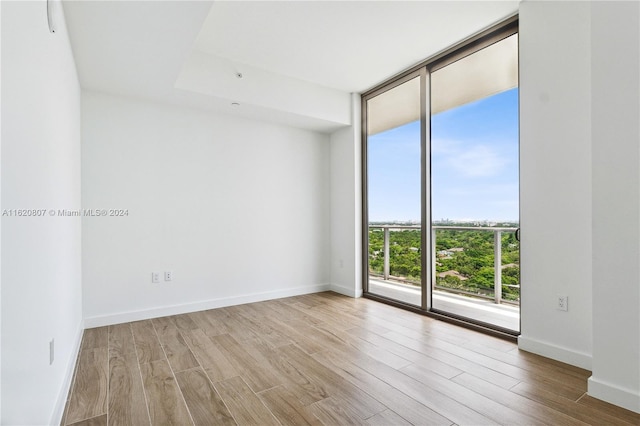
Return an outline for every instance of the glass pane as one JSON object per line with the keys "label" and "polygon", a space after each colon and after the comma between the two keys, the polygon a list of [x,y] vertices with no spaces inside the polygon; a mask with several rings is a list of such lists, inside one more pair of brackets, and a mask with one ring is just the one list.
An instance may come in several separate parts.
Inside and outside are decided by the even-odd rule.
{"label": "glass pane", "polygon": [[519,245],[514,234],[519,225],[518,99],[517,35],[514,35],[431,73],[431,173],[432,227],[436,248],[432,258],[435,266],[432,299],[433,308],[512,330],[519,331]]}
{"label": "glass pane", "polygon": [[367,152],[369,239],[369,292],[418,306],[421,305],[421,185],[420,88],[420,79],[416,77],[367,101]]}

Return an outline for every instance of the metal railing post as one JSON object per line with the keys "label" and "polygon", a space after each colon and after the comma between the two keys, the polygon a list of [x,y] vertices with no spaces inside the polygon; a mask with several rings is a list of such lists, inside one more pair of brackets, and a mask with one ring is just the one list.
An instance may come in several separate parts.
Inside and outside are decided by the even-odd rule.
{"label": "metal railing post", "polygon": [[502,283],[501,270],[502,272],[501,263],[501,231],[498,230],[494,232],[494,300],[496,304],[500,304],[502,297]]}
{"label": "metal railing post", "polygon": [[426,284],[432,289],[436,281],[436,230],[432,227],[431,232],[432,230],[431,241],[431,282]]}
{"label": "metal railing post", "polygon": [[383,229],[384,233],[384,237],[383,241],[384,247],[383,252],[384,250],[384,260],[383,279],[388,281],[389,277],[390,267],[389,243],[390,238],[389,237],[389,227],[384,227]]}

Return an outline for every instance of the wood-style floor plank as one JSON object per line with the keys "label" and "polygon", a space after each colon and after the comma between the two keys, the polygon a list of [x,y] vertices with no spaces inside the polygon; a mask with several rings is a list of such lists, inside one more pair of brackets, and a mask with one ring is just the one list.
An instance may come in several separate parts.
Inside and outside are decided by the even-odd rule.
{"label": "wood-style floor plank", "polygon": [[239,310],[243,307],[233,306],[231,307],[222,308],[227,315],[225,322],[225,326],[229,331],[227,334],[231,336],[235,340],[239,342],[248,339],[252,339],[259,336],[258,332],[246,326],[246,324],[238,314]]}
{"label": "wood-style floor plank", "polygon": [[71,424],[76,422],[93,418],[107,413],[108,373],[108,348],[104,347],[97,349],[86,349],[81,351],[74,385],[74,389],[69,404],[69,409],[66,419],[67,424]]}
{"label": "wood-style floor plank", "polygon": [[159,360],[146,363],[140,365],[151,421],[152,425],[193,425],[190,415],[169,365],[166,360]]}
{"label": "wood-style floor plank", "polygon": [[576,399],[586,391],[586,381],[579,381],[571,377],[566,377],[567,381],[559,381],[555,378],[542,375],[538,375],[533,372],[507,364],[486,356],[448,343],[429,338],[423,339],[417,336],[411,337],[392,331],[383,336],[396,343],[413,349],[431,357],[436,358],[446,363],[451,363],[455,361],[456,366],[464,365],[469,369],[475,369],[477,373],[469,372],[491,382],[492,377],[501,378],[494,373],[507,376],[518,381],[532,382],[549,389],[553,389],[563,396]]}
{"label": "wood-style floor plank", "polygon": [[493,370],[460,357],[452,355],[440,350],[423,350],[417,345],[409,347],[393,340],[393,334],[387,332],[383,335],[379,335],[369,330],[361,328],[353,328],[348,331],[391,352],[411,360],[416,364],[444,377],[454,377],[464,371],[507,389],[519,383],[520,381],[497,371]]}
{"label": "wood-style floor plank", "polygon": [[349,347],[347,340],[341,338],[335,333],[329,332],[324,328],[303,323],[297,323],[289,322],[291,327],[295,327],[298,332],[301,333],[314,342],[323,350],[329,347]]}
{"label": "wood-style floor plank", "polygon": [[357,386],[360,390],[370,395],[388,407],[392,407],[411,423],[418,424],[450,425],[454,422],[446,418],[443,414],[420,401],[421,396],[401,391],[377,376],[375,371],[369,371],[345,357],[328,351],[323,353],[314,354],[313,357],[342,376],[346,380]]}
{"label": "wood-style floor plank", "polygon": [[215,336],[223,334],[229,334],[232,330],[227,325],[229,318],[228,313],[223,309],[214,309],[195,313],[187,315],[209,336]]}
{"label": "wood-style floor plank", "polygon": [[279,426],[280,422],[275,418],[271,412],[245,382],[239,375],[235,377],[215,383],[215,387],[223,399],[238,425],[259,426]]}
{"label": "wood-style floor plank", "polygon": [[397,426],[409,426],[413,425],[392,410],[386,410],[373,416],[367,419],[367,424],[371,426],[388,426],[392,425]]}
{"label": "wood-style floor plank", "polygon": [[[445,362],[409,348],[391,341],[382,336],[372,333],[367,330],[359,328],[355,328],[347,331],[352,335],[378,348],[378,353],[385,351],[410,361],[410,364],[414,363],[431,372],[446,378],[454,377],[464,371],[461,367],[464,363],[463,361],[459,363],[451,362]],[[512,387],[518,381],[514,381],[509,383]],[[365,353],[375,359],[378,359],[367,352]],[[406,367],[403,365],[396,368]]]}
{"label": "wood-style floor plank", "polygon": [[[333,329],[324,324],[314,326],[328,333],[332,333],[338,338],[342,340],[355,350],[356,350],[390,366],[391,367],[397,369],[410,365],[413,361],[409,360],[384,349],[364,340],[352,335],[345,331]],[[451,376],[458,374],[462,371],[451,368],[456,373],[452,373]]]}
{"label": "wood-style floor plank", "polygon": [[306,308],[298,303],[292,303],[288,306],[293,309],[297,316],[296,321],[300,320],[305,321],[315,326],[324,325],[335,330],[342,330],[349,328],[350,322],[341,321],[340,318],[329,314],[318,306],[314,308]]}
{"label": "wood-style floor plank", "polygon": [[273,315],[269,315],[281,321],[290,321],[298,323],[313,324],[320,322],[309,314],[308,308],[302,309],[296,309],[295,307],[298,303],[296,297],[276,300],[267,305],[269,310],[271,311]]}
{"label": "wood-style floor plank", "polygon": [[198,329],[198,326],[188,314],[181,314],[179,315],[175,315],[170,317],[174,322],[177,328],[182,331]]}
{"label": "wood-style floor plank", "polygon": [[248,351],[261,363],[265,365],[269,365],[279,376],[300,402],[304,406],[317,402],[329,397],[329,395],[322,383],[314,382],[314,380],[303,373],[294,365],[290,363],[287,359],[279,355],[277,351],[265,342],[257,339],[240,343]]}
{"label": "wood-style floor plank", "polygon": [[110,326],[108,327],[109,335],[108,343],[110,356],[113,355],[122,356],[128,353],[135,353],[135,347],[131,325],[128,323]]}
{"label": "wood-style floor plank", "polygon": [[205,332],[198,328],[193,330],[184,331],[182,332],[185,339],[199,363],[204,369],[211,381],[215,382],[228,379],[239,375],[235,368]]}
{"label": "wood-style floor plank", "polygon": [[551,392],[525,382],[522,382],[511,388],[510,391],[517,394],[538,402],[581,421],[595,426],[602,425],[610,425],[621,424],[637,426],[640,422],[640,417],[639,415],[637,423],[630,423],[618,417],[614,417],[610,415],[604,410],[599,410],[587,405],[579,404],[575,401],[563,397]]}
{"label": "wood-style floor plank", "polygon": [[135,425],[150,425],[150,420],[143,388],[142,380],[139,366],[135,352],[124,352],[121,354],[116,350],[110,351],[109,368],[109,379],[108,424],[111,426],[122,425],[120,426]]}
{"label": "wood-style floor plank", "polygon": [[166,356],[173,371],[177,372],[197,367],[199,364],[186,343],[182,335],[172,319],[168,317],[163,317],[152,320],[155,329],[159,340],[164,350]]}
{"label": "wood-style floor plank", "polygon": [[280,385],[282,380],[266,365],[258,363],[256,359],[241,346],[231,335],[225,334],[211,337],[211,339],[220,351],[232,365],[236,371],[240,372],[242,376],[255,393]]}
{"label": "wood-style floor plank", "polygon": [[553,387],[561,387],[567,390],[571,388],[578,393],[583,393],[587,391],[585,378],[576,377],[571,371],[554,371],[553,367],[549,367],[541,368],[531,363],[522,364],[518,366],[506,361],[506,359],[512,360],[513,355],[497,351],[493,351],[490,356],[475,350],[468,349],[465,347],[456,345],[437,339],[433,339],[427,338],[422,340],[421,344],[428,350],[433,349],[440,349],[450,354],[458,356],[489,368],[503,373],[511,377],[524,381],[535,381],[549,384]]}
{"label": "wood-style floor plank", "polygon": [[564,381],[564,377],[571,376],[571,381],[575,382],[574,377],[581,383],[588,379],[591,375],[587,370],[553,361],[525,351],[520,351],[516,353],[510,352],[499,351],[490,347],[484,346],[480,343],[473,342],[462,345],[473,351],[490,357],[509,364],[529,371],[537,375],[543,375],[548,377],[555,378],[560,381]]}
{"label": "wood-style floor plank", "polygon": [[151,321],[150,320],[131,322],[131,327],[133,334],[138,359],[141,364],[166,359],[164,352],[158,339],[158,337]]}
{"label": "wood-style floor plank", "polygon": [[356,386],[362,391],[370,395],[388,407],[393,407],[397,412],[402,412],[404,418],[414,424],[421,424],[421,423],[450,425],[452,422],[408,395],[400,391],[374,375],[339,357],[332,356],[328,353],[313,354],[313,357],[325,365],[336,370],[343,378]]}
{"label": "wood-style floor plank", "polygon": [[576,397],[586,392],[586,380],[591,376],[587,371],[576,367],[567,368],[563,368],[561,363],[556,361],[552,362],[547,361],[542,357],[523,351],[516,353],[498,351],[494,349],[485,347],[476,343],[463,345],[464,347],[482,355],[487,356],[502,363],[519,368],[524,373],[519,379],[527,381],[536,381],[542,385],[548,384],[547,388],[563,389]]}
{"label": "wood-style floor plank", "polygon": [[191,370],[187,370],[175,373],[176,378],[183,395],[188,408],[195,424],[205,426],[213,424],[218,425],[236,425],[236,423],[220,396],[213,386],[203,369],[200,367]]}
{"label": "wood-style floor plank", "polygon": [[308,406],[309,411],[324,425],[366,425],[368,422],[363,421],[351,410],[331,397],[312,404]]}
{"label": "wood-style floor plank", "polygon": [[[367,371],[373,371],[376,376],[402,392],[410,396],[429,408],[450,420],[458,424],[493,424],[496,422],[488,416],[480,413],[468,407],[468,401],[458,401],[455,396],[451,396],[443,394],[440,389],[435,389],[428,386],[412,377],[378,362],[371,358],[363,357],[359,357],[355,362]],[[336,355],[344,357],[344,353]],[[440,378],[434,374],[433,378]],[[442,380],[447,381],[447,379],[441,378]]]}
{"label": "wood-style floor plank", "polygon": [[252,331],[253,334],[266,342],[273,347],[277,347],[290,344],[291,340],[272,326],[261,320],[265,317],[258,312],[257,312],[249,306],[243,306],[242,309],[238,309],[229,312],[235,313],[240,324]]}
{"label": "wood-style floor plank", "polygon": [[81,347],[81,351],[86,350],[102,348],[106,348],[108,345],[108,327],[99,327],[95,328],[91,328],[84,331]]}
{"label": "wood-style floor plank", "polygon": [[[571,425],[578,426],[585,425],[585,423],[542,404],[499,387],[465,373],[454,378],[452,381],[459,385],[462,389],[482,395],[488,399],[498,401],[500,405],[507,407],[517,413],[521,413],[521,416],[526,416],[532,419],[529,424],[542,422],[543,423],[557,425]],[[505,412],[502,410],[501,415]]]}
{"label": "wood-style floor plank", "polygon": [[578,401],[579,404],[594,408],[607,414],[629,423],[637,425],[640,425],[640,413],[635,413],[629,410],[623,409],[601,400],[599,400],[588,395],[583,395]]}
{"label": "wood-style floor plank", "polygon": [[334,397],[341,400],[361,418],[365,419],[387,408],[387,407],[366,393],[362,392],[331,369],[320,363],[295,345],[289,345],[277,349],[278,353],[283,356],[293,365],[306,376],[316,383],[322,383],[327,389],[329,394]]}
{"label": "wood-style floor plank", "polygon": [[107,415],[105,414],[100,416],[95,417],[85,420],[74,423],[69,426],[107,426]]}
{"label": "wood-style floor plank", "polygon": [[513,343],[366,299],[355,299],[325,292],[85,330],[62,420],[64,426],[199,424],[277,425],[300,424],[327,425],[509,425],[551,424],[556,425],[640,425],[640,415],[585,395],[590,372],[520,350]]}
{"label": "wood-style floor plank", "polygon": [[269,325],[280,330],[285,335],[294,343],[304,350],[306,353],[311,354],[324,350],[324,346],[308,336],[297,328],[294,323],[288,321],[270,317],[266,317],[265,320]]}
{"label": "wood-style floor plank", "polygon": [[317,426],[323,425],[308,409],[301,405],[295,396],[284,386],[282,385],[260,392],[258,395],[282,425],[289,426],[300,426],[304,425]]}
{"label": "wood-style floor plank", "polygon": [[[321,305],[308,310],[310,316],[320,315],[331,318],[335,321],[342,323],[345,328],[360,327],[366,327],[368,323],[367,319],[357,315],[351,311],[328,305]],[[381,324],[377,324],[377,330],[382,333],[392,331]]]}
{"label": "wood-style floor plank", "polygon": [[[499,398],[488,397],[482,393],[476,392],[459,384],[456,379],[464,374],[450,380],[431,375],[422,371],[414,365],[402,369],[405,374],[444,396],[461,403],[472,410],[497,423],[503,422],[510,425],[529,425],[535,423],[535,419],[524,412],[519,412],[510,407],[508,404],[503,404]],[[503,388],[496,387],[498,390]]]}

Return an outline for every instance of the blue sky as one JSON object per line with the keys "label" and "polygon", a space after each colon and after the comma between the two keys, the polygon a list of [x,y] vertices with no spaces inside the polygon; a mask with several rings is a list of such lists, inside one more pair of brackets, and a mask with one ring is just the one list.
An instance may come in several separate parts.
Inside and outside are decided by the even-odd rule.
{"label": "blue sky", "polygon": [[[458,220],[485,220],[518,221],[518,89],[516,88],[432,116],[432,149],[431,153],[432,199],[432,217],[434,221],[443,219]],[[369,218],[371,222],[420,220],[420,143],[419,122],[417,121],[371,136],[368,141],[369,207]]]}

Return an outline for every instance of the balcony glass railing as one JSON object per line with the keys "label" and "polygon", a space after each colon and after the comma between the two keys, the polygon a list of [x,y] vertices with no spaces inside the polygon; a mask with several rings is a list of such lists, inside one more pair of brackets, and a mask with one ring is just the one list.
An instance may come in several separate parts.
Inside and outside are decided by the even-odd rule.
{"label": "balcony glass railing", "polygon": [[[505,303],[518,305],[520,298],[519,263],[520,244],[515,237],[516,227],[460,226],[432,225],[431,270],[433,289],[475,298],[492,300],[497,304]],[[369,272],[371,277],[385,281],[420,286],[421,267],[421,231],[419,225],[369,225]]]}

